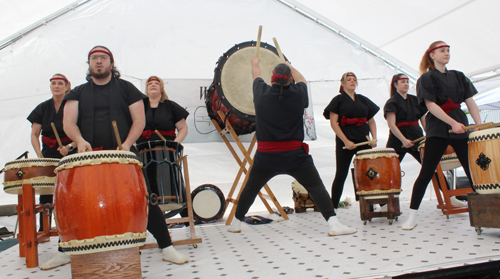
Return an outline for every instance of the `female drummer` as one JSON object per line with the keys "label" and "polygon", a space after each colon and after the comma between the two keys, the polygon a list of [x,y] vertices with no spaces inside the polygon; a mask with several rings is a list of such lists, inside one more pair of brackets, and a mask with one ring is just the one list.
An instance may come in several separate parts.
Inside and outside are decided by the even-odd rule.
{"label": "female drummer", "polygon": [[325,118],[330,120],[331,126],[336,135],[336,173],[334,181],[332,185],[332,201],[335,208],[338,208],[344,185],[352,159],[356,152],[362,150],[376,147],[376,143],[365,145],[356,146],[355,143],[366,142],[370,132],[373,140],[377,140],[376,128],[376,124],[373,118],[380,108],[368,98],[355,92],[357,85],[357,79],[354,73],[346,72],[341,79],[340,94],[334,97],[330,103],[325,109],[323,114]]}
{"label": "female drummer", "polygon": [[414,145],[411,141],[423,136],[423,132],[418,122],[419,119],[423,127],[425,127],[425,116],[427,109],[419,105],[417,97],[413,95],[408,94],[409,84],[409,80],[407,76],[403,74],[397,74],[393,76],[391,83],[390,98],[386,103],[384,107],[384,115],[390,129],[390,134],[387,142],[386,147],[394,149],[399,156],[400,163],[408,152],[421,164],[421,159],[418,150],[418,144]]}
{"label": "female drummer", "polygon": [[[425,106],[430,112],[426,118],[426,147],[424,151],[424,157],[420,173],[413,187],[410,209],[410,215],[407,221],[401,226],[405,230],[412,230],[416,225],[416,214],[425,193],[426,188],[432,177],[448,145],[452,146],[472,186],[468,162],[468,135],[464,129],[468,122],[466,115],[460,108],[460,103],[465,102],[475,123],[480,124],[479,110],[472,97],[477,91],[470,80],[461,72],[445,68],[450,58],[450,46],[442,41],[436,41],[431,44],[426,51],[421,61],[420,68],[421,76],[417,82],[417,95],[421,106]],[[449,133],[449,129],[453,129],[453,133]]]}
{"label": "female drummer", "polygon": [[[63,109],[65,102],[62,98],[70,91],[71,87],[70,83],[64,75],[60,74],[55,74],[50,80],[50,89],[52,93],[52,98],[40,103],[30,114],[27,118],[32,124],[31,138],[31,142],[38,158],[61,158],[69,153],[75,145],[64,133],[62,124],[63,114]],[[52,203],[53,195],[40,195],[39,204]],[[54,123],[58,134],[64,147],[59,147],[54,133],[51,124]],[[40,231],[43,230],[43,224],[40,217]],[[40,134],[42,137],[42,144],[40,144]]]}
{"label": "female drummer", "polygon": [[162,79],[153,75],[146,81],[146,94],[149,98],[145,100],[146,126],[140,138],[137,142],[138,144],[144,142],[155,140],[160,140],[160,138],[154,131],[158,130],[166,140],[171,140],[180,143],[184,140],[188,132],[188,128],[186,120],[189,114],[186,110],[173,101],[169,100],[164,88],[164,83]]}

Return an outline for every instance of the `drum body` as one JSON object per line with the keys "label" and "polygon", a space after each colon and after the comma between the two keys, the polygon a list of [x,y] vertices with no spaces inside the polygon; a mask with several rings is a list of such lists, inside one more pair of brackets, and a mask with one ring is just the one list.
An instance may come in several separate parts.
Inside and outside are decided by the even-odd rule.
{"label": "drum body", "polygon": [[[214,80],[209,89],[208,93],[205,97],[205,101],[208,113],[211,118],[217,121],[220,127],[224,128],[227,120],[238,135],[248,134],[255,131],[255,110],[253,100],[253,83],[251,62],[251,57],[255,54],[256,48],[254,40],[235,45],[220,57],[215,70]],[[262,75],[267,84],[271,84],[272,71],[280,62],[277,50],[272,46],[266,43],[261,43],[259,53],[260,61],[259,65],[261,69]],[[219,109],[226,114],[225,119],[221,119],[217,112]]]}
{"label": "drum body", "polygon": [[217,186],[210,184],[206,184],[199,186],[192,192],[191,196],[193,203],[193,212],[195,221],[206,223],[214,222],[221,218],[225,214],[226,204],[224,195],[222,192]]}
{"label": "drum body", "polygon": [[296,180],[295,179],[292,183],[292,188],[293,194],[292,198],[294,202],[295,206],[295,208],[314,208],[315,204],[311,196],[305,188]]}
{"label": "drum body", "polygon": [[61,243],[59,244],[63,251],[70,254],[82,254],[129,248],[143,245],[146,238],[147,217],[148,211],[146,186],[141,170],[141,165],[134,153],[123,151],[96,151],[69,155],[62,159],[56,171],[57,173],[54,196],[54,202],[55,218]]}
{"label": "drum body", "polygon": [[186,206],[186,195],[185,186],[180,159],[183,154],[183,146],[175,141],[170,141],[157,140],[142,143],[138,145],[140,161],[144,164],[142,168],[148,189],[148,193],[158,195],[158,204],[163,211],[168,211],[181,209]]}
{"label": "drum body", "polygon": [[500,128],[492,128],[479,131],[471,132],[469,136],[469,140],[468,144],[469,148],[469,166],[473,184],[473,189],[480,194],[500,194]]}
{"label": "drum body", "polygon": [[[443,171],[447,171],[455,169],[461,166],[460,162],[452,146],[448,146],[440,161],[441,167]],[[423,162],[425,147],[425,140],[422,140],[418,148],[422,160]]]}
{"label": "drum body", "polygon": [[375,148],[374,149],[370,149],[358,151],[354,160],[355,178],[356,186],[358,195],[381,195],[400,193],[401,191],[401,176],[400,165],[397,154],[393,148]]}
{"label": "drum body", "polygon": [[56,175],[54,171],[61,159],[45,158],[37,158],[35,159],[21,159],[9,162],[5,165],[4,172],[5,170],[4,181],[4,191],[9,194],[13,194],[22,195],[22,184],[31,184],[37,195],[52,195],[54,191],[54,186]]}

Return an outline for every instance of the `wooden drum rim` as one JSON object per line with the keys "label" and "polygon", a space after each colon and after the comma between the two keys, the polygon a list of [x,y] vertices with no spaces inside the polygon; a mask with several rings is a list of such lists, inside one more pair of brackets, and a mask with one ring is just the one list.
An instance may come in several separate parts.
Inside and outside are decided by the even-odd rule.
{"label": "wooden drum rim", "polygon": [[135,164],[142,168],[142,163],[138,160],[136,155],[134,153],[127,151],[95,151],[91,152],[87,152],[70,155],[65,157],[60,161],[58,166],[55,170],[56,173],[62,170],[66,169],[70,169],[75,167],[91,165],[96,165],[108,163]]}

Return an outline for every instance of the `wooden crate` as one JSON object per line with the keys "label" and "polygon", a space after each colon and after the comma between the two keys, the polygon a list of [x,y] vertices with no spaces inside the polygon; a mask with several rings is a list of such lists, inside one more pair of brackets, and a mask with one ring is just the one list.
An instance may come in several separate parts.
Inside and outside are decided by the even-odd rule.
{"label": "wooden crate", "polygon": [[499,216],[500,208],[500,194],[478,194],[474,192],[472,193],[468,193],[467,198],[468,198],[469,214],[470,222],[471,226],[475,227],[478,235],[480,235],[482,231],[481,227],[492,228],[500,228],[500,220]]}

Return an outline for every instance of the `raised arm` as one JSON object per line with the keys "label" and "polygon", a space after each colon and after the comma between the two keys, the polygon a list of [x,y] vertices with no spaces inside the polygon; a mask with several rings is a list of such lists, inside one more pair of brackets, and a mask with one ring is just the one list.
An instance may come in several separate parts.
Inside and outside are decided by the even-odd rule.
{"label": "raised arm", "polygon": [[251,59],[252,69],[252,76],[253,80],[254,80],[259,77],[262,77],[261,70],[259,65],[260,59],[258,56],[253,55]]}

